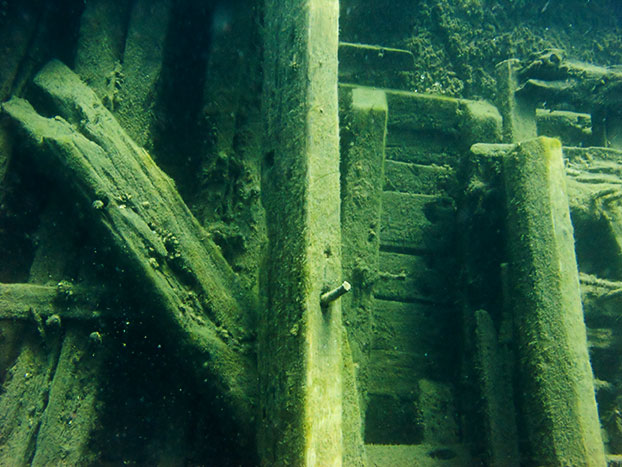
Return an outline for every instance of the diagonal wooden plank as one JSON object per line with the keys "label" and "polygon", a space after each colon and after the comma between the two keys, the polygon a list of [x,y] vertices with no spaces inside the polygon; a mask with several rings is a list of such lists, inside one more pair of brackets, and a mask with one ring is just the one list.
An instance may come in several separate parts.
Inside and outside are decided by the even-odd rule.
{"label": "diagonal wooden plank", "polygon": [[135,144],[91,90],[70,70],[59,61],[52,61],[35,77],[35,84],[62,117],[47,118],[40,116],[26,100],[15,98],[3,105],[4,112],[14,120],[33,149],[32,155],[56,177],[66,184],[86,212],[90,213],[102,242],[111,248],[114,258],[127,268],[141,294],[154,310],[153,320],[170,340],[170,344],[201,381],[208,381],[234,416],[248,424],[253,415],[257,381],[254,348],[254,314],[257,308],[255,297],[242,287],[218,249],[192,215],[178,193],[172,180],[158,168],[146,151]]}

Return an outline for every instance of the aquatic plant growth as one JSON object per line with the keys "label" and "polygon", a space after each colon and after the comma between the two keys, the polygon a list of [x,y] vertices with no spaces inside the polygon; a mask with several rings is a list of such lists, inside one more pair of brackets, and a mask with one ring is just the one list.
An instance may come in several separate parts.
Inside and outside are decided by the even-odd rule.
{"label": "aquatic plant growth", "polygon": [[273,1],[111,0],[0,2],[0,429],[0,465],[499,465],[605,465],[622,455],[622,410],[619,307],[622,287],[622,88],[619,5],[612,0],[571,1],[439,0],[402,1],[318,0]]}

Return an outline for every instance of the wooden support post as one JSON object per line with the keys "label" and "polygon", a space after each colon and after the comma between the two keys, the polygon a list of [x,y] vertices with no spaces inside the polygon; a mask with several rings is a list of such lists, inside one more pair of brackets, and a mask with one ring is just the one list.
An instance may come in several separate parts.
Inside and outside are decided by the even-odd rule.
{"label": "wooden support post", "polygon": [[343,274],[353,282],[354,292],[343,298],[342,305],[345,325],[348,333],[354,361],[358,364],[357,382],[362,393],[360,398],[361,410],[364,414],[368,380],[368,366],[371,347],[370,339],[372,335],[373,287],[378,274],[381,204],[384,175],[384,152],[388,111],[385,91],[360,87],[340,86],[340,98],[343,103],[341,140],[342,156],[342,189],[341,193]]}
{"label": "wooden support post", "polygon": [[207,382],[245,433],[241,437],[252,444],[254,408],[257,381],[253,344],[255,298],[240,285],[234,273],[183,202],[170,178],[157,167],[147,152],[134,143],[91,90],[72,72],[60,62],[52,61],[35,77],[35,84],[62,117],[47,119],[37,114],[27,101],[15,98],[3,105],[3,110],[15,122],[33,149],[32,154],[58,178],[64,182],[86,214],[91,216],[93,226],[99,228],[99,240],[110,247],[115,260],[129,271],[129,279],[140,285],[140,294],[154,310],[153,319],[177,354],[201,383]]}
{"label": "wooden support post", "polygon": [[118,103],[122,82],[122,68],[124,44],[127,33],[128,20],[132,3],[124,0],[94,0],[88,2],[80,19],[80,26],[75,61],[75,70],[82,80],[91,87],[109,109],[113,110]]}
{"label": "wooden support post", "polygon": [[122,126],[137,144],[151,150],[153,145],[156,120],[155,110],[160,94],[160,81],[164,58],[166,40],[174,2],[170,0],[137,0],[133,4],[128,27],[123,57],[122,80],[119,92],[119,100],[115,110],[115,114]]}
{"label": "wooden support post", "polygon": [[507,362],[502,361],[502,351],[498,343],[497,335],[494,324],[489,314],[484,310],[476,310],[474,314],[475,328],[475,349],[474,368],[482,398],[481,407],[485,433],[487,464],[494,467],[516,467],[520,465],[516,420],[514,411],[513,396],[509,375],[507,373]]}
{"label": "wooden support post", "polygon": [[267,131],[263,195],[267,213],[270,255],[267,307],[260,325],[259,360],[261,384],[260,395],[261,411],[260,448],[265,465],[341,465],[343,456],[342,423],[342,336],[340,300],[333,301],[323,312],[319,296],[341,284],[340,186],[337,84],[338,0],[298,0],[287,2],[272,0],[265,4],[264,61],[264,91]]}
{"label": "wooden support post", "polygon": [[593,380],[587,346],[573,236],[567,197],[561,146],[558,140],[542,137],[519,144],[504,157],[504,172],[507,200],[509,272],[509,292],[514,315],[521,377],[520,391],[522,395],[523,419],[529,442],[529,452],[523,462],[530,464],[563,466],[567,465],[606,466],[595,399]]}
{"label": "wooden support post", "polygon": [[517,96],[516,91],[518,86],[517,69],[520,63],[517,59],[512,59],[503,61],[497,65],[498,94],[497,103],[503,119],[503,142],[507,143],[518,142],[534,138],[537,136],[535,102],[527,96]]}

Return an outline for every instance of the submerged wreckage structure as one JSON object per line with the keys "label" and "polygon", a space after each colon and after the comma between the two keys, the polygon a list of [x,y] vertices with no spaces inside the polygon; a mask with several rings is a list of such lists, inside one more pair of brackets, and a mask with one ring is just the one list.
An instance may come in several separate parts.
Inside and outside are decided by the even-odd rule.
{"label": "submerged wreckage structure", "polygon": [[[573,62],[554,49],[498,64],[495,103],[411,92],[404,76],[413,69],[413,55],[405,50],[338,41],[338,0],[268,1],[261,7],[235,9],[213,27],[236,31],[235,37],[206,33],[190,48],[184,26],[190,18],[220,14],[191,2],[156,1],[114,2],[95,0],[74,16],[77,35],[56,40],[58,15],[49,8],[34,23],[17,14],[5,37],[16,41],[10,53],[2,48],[0,153],[2,241],[0,279],[0,464],[5,465],[466,465],[618,465],[622,458],[622,381],[621,350],[622,249],[622,71]],[[208,58],[190,52],[210,45]],[[189,66],[205,66],[190,79]]]}

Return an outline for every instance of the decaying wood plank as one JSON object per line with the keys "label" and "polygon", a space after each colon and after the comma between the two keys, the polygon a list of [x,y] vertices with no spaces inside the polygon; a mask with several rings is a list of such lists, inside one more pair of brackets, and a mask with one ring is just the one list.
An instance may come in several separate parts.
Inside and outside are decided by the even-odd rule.
{"label": "decaying wood plank", "polygon": [[26,283],[10,284],[0,283],[0,319],[11,319],[26,320],[31,319],[35,316],[43,320],[55,314],[62,318],[86,320],[98,318],[100,314],[98,310],[101,291],[86,289],[73,285],[69,282],[61,281],[55,286],[38,285]]}
{"label": "decaying wood plank", "polygon": [[172,180],[157,167],[147,152],[134,143],[96,96],[72,71],[58,61],[51,61],[35,78],[36,85],[62,117],[43,118],[26,100],[15,98],[3,105],[4,112],[16,122],[34,149],[33,155],[57,177],[65,182],[85,211],[91,214],[102,242],[111,247],[115,257],[129,272],[144,299],[154,309],[153,318],[170,340],[170,345],[201,381],[209,382],[232,414],[248,427],[248,420],[252,419],[257,380],[253,342],[256,299],[239,284],[235,274],[181,199]]}
{"label": "decaying wood plank", "polygon": [[21,334],[17,359],[12,366],[1,388],[0,407],[0,465],[29,465],[35,450],[35,445],[41,418],[45,410],[49,392],[50,382],[55,372],[58,350],[58,338],[45,341],[32,329]]}
{"label": "decaying wood plank", "polygon": [[0,465],[51,465],[59,462],[65,465],[85,465],[95,460],[96,454],[91,451],[90,443],[100,421],[102,369],[105,352],[100,342],[95,342],[90,336],[91,329],[75,322],[60,326],[48,326],[48,334],[44,336],[38,334],[33,328],[23,333],[19,354],[11,368],[0,392]]}
{"label": "decaying wood plank", "polygon": [[124,43],[127,32],[127,25],[132,3],[124,0],[92,0],[87,3],[81,18],[74,65],[76,73],[89,85],[108,107],[113,111],[118,103],[122,74],[121,65],[123,57]]}
{"label": "decaying wood plank", "polygon": [[139,145],[151,149],[154,138],[154,127],[156,123],[155,107],[160,95],[160,79],[164,63],[165,43],[173,9],[174,2],[170,0],[139,0],[134,2],[131,10],[123,57],[123,84],[119,90],[119,100],[118,105],[115,109],[115,114],[125,129]]}
{"label": "decaying wood plank", "polygon": [[617,108],[620,104],[620,100],[622,84],[622,73],[619,69],[594,65],[570,60],[565,57],[564,51],[557,49],[547,49],[522,62],[518,72],[521,83],[516,92],[529,94],[545,99],[549,104],[555,101],[560,102],[570,102],[589,109],[601,107],[608,108]]}
{"label": "decaying wood plank", "polygon": [[61,462],[65,465],[85,465],[96,461],[98,453],[92,451],[91,440],[98,428],[100,417],[102,386],[102,368],[105,355],[100,343],[93,342],[90,338],[89,330],[77,325],[71,324],[66,331],[63,339],[53,377],[50,382],[47,405],[42,415],[37,435],[34,454],[31,466],[46,466]]}

